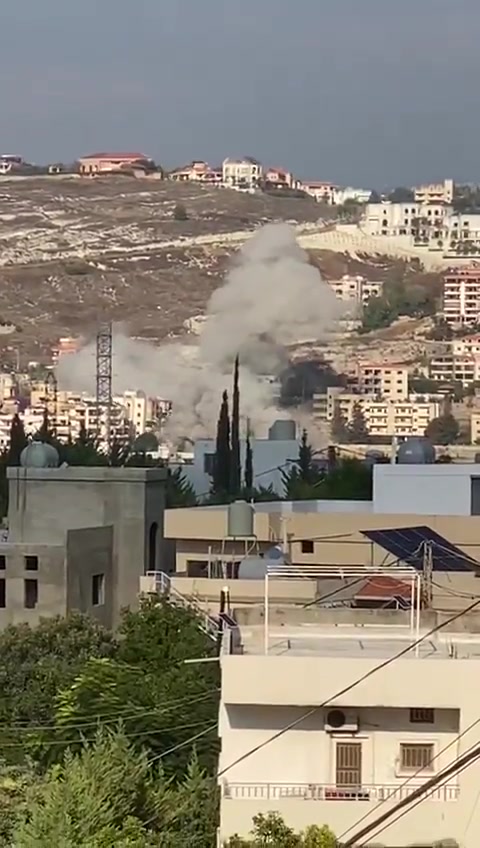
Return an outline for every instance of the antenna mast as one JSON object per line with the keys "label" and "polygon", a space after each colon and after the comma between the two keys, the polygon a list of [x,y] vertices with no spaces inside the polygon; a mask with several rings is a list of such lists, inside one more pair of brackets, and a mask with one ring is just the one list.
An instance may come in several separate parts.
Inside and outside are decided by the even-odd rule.
{"label": "antenna mast", "polygon": [[100,439],[102,434],[102,428],[101,424],[102,412],[105,411],[105,440],[108,454],[110,452],[111,442],[111,417],[112,395],[112,324],[109,322],[101,325],[97,333],[96,340],[96,395],[97,417],[97,438]]}

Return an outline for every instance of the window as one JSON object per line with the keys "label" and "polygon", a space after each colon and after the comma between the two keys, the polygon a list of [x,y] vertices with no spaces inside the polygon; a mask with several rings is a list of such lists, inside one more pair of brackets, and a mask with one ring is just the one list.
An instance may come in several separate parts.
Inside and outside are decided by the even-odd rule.
{"label": "window", "polygon": [[346,743],[342,742],[336,744],[336,787],[360,787],[362,780],[362,748],[361,743]]}
{"label": "window", "polygon": [[92,606],[99,606],[105,604],[105,581],[104,574],[98,574],[92,576]]}
{"label": "window", "polygon": [[429,708],[410,708],[410,723],[418,723],[433,724],[435,719],[434,716],[434,710]]}
{"label": "window", "polygon": [[0,579],[0,608],[5,608],[6,606],[6,580],[4,579]]}
{"label": "window", "polygon": [[4,555],[0,555],[0,570],[5,570],[6,568],[6,556]]}
{"label": "window", "polygon": [[434,758],[434,744],[416,744],[406,743],[400,745],[400,767],[402,771],[416,771],[420,770],[433,771],[432,761]]}
{"label": "window", "polygon": [[215,453],[205,453],[203,458],[204,462],[204,472],[210,475],[213,475],[214,471]]}
{"label": "window", "polygon": [[33,609],[37,606],[38,600],[38,580],[34,579],[24,579],[24,607],[27,609]]}
{"label": "window", "polygon": [[302,540],[301,545],[301,552],[304,554],[313,554],[314,552],[314,542],[311,540]]}
{"label": "window", "polygon": [[38,557],[33,555],[28,555],[24,557],[24,561],[25,569],[31,571],[38,571]]}

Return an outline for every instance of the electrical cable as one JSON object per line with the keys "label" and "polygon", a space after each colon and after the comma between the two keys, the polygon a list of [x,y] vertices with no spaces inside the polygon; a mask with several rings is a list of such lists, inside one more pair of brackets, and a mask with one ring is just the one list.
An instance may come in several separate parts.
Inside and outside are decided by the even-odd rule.
{"label": "electrical cable", "polygon": [[[195,698],[184,698],[173,701],[159,708],[154,708],[140,712],[136,712],[126,715],[124,711],[96,715],[94,720],[82,723],[68,725],[69,728],[75,729],[99,725],[99,720],[103,722],[126,720],[145,717],[150,715],[154,716],[159,715],[187,704],[192,704],[206,700],[210,697],[220,692],[220,686]],[[52,730],[53,731],[68,727],[65,725],[24,725],[12,723],[14,724],[8,724],[0,725],[0,732],[4,729],[9,730],[33,732]]]}
{"label": "electrical cable", "polygon": [[[126,738],[133,738],[139,736],[151,736],[163,733],[172,732],[179,730],[188,729],[203,725],[205,721],[200,722],[193,722],[188,724],[171,727],[163,727],[155,730],[147,729],[130,733],[125,731]],[[96,737],[86,739],[81,735],[73,739],[47,740],[48,747],[53,746],[67,746],[73,744],[79,744],[92,743],[96,741]],[[7,748],[12,749],[19,748],[23,748],[23,744],[19,742],[14,743],[2,742],[1,749]],[[38,740],[38,744],[42,744],[42,740]],[[69,727],[68,730],[73,730],[74,728]]]}
{"label": "electrical cable", "polygon": [[[480,758],[480,745],[477,744],[466,753],[457,758],[437,775],[428,780],[405,798],[401,800],[390,810],[384,813],[371,823],[349,838],[343,844],[343,848],[352,848],[358,845],[358,841],[367,836],[370,842],[371,836],[371,831],[390,819],[396,813],[403,809],[402,815],[397,817],[396,821],[426,799],[424,796],[428,797],[429,790],[433,790],[451,776],[457,775]],[[375,831],[376,835],[382,830]],[[410,806],[415,801],[415,806]]]}
{"label": "electrical cable", "polygon": [[217,721],[211,725],[207,728],[199,733],[180,743],[176,745],[159,755],[155,756],[148,761],[148,765],[150,765],[154,762],[162,759],[168,755],[196,741],[196,740],[217,729],[218,723]]}
{"label": "electrical cable", "polygon": [[352,683],[335,693],[320,704],[311,709],[265,740],[249,750],[218,772],[217,777],[221,777],[231,769],[282,736],[290,730],[296,727],[324,707],[347,693],[380,671],[407,654],[433,635],[474,609],[480,606],[480,598],[469,606],[434,627],[418,639],[374,667]]}
{"label": "electrical cable", "polygon": [[[395,788],[391,795],[377,802],[375,806],[367,811],[363,816],[339,835],[338,839],[341,840],[354,828],[360,825],[364,820],[368,818],[385,803],[390,802],[394,799],[396,794],[398,793],[414,779],[423,772],[425,767],[420,767]],[[452,740],[443,748],[428,762],[427,766],[429,767],[450,748],[457,743],[480,722],[480,717],[473,722]],[[467,750],[471,750],[472,746],[471,747]]]}

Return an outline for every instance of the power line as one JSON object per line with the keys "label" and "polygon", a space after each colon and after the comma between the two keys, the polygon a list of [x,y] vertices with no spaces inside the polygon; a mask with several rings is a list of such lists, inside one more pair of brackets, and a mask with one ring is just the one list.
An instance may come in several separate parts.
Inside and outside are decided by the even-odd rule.
{"label": "power line", "polygon": [[419,804],[425,800],[424,795],[435,788],[451,776],[454,776],[480,758],[480,745],[477,744],[474,748],[460,757],[456,758],[454,762],[416,789],[408,796],[397,803],[393,808],[384,813],[369,825],[366,826],[352,836],[343,844],[343,848],[352,848],[360,840],[367,836],[377,827],[389,819],[396,813],[408,806],[408,807],[419,798]]}
{"label": "power line", "polygon": [[217,729],[217,722],[216,722],[207,728],[199,733],[180,743],[176,745],[159,755],[157,755],[148,761],[148,765],[150,765],[154,762],[162,759],[168,755],[192,743],[198,739],[204,736],[210,732]]}
{"label": "power line", "polygon": [[[401,790],[420,774],[424,771],[424,767],[420,767],[403,781],[394,791],[391,795],[379,801],[373,808],[368,810],[363,816],[339,835],[338,839],[341,840],[354,828],[361,824],[364,820],[368,818],[378,809],[386,803],[391,801]],[[480,723],[480,718],[478,718],[452,740],[443,748],[428,762],[427,766],[429,767],[450,748],[458,743],[460,739],[464,736]],[[472,746],[471,747],[467,750],[471,750]]]}
{"label": "power line", "polygon": [[64,725],[34,725],[8,724],[0,725],[0,732],[3,730],[10,730],[31,732],[60,730],[65,728],[76,729],[94,726],[98,724],[99,720],[104,722],[126,720],[145,717],[150,715],[154,716],[159,715],[187,704],[193,704],[206,700],[210,697],[220,692],[220,688],[218,687],[195,698],[188,697],[182,699],[178,699],[160,708],[154,708],[147,710],[126,714],[124,710],[102,714],[95,714],[95,720],[89,721],[84,723]]}
{"label": "power line", "polygon": [[417,640],[402,649],[394,655],[378,664],[352,683],[337,692],[315,707],[309,710],[300,717],[296,719],[264,741],[243,754],[227,766],[218,772],[218,779],[234,767],[282,736],[287,732],[300,724],[308,718],[333,701],[341,697],[371,677],[408,653],[437,632],[446,627],[480,605],[480,598],[468,607],[435,626]]}

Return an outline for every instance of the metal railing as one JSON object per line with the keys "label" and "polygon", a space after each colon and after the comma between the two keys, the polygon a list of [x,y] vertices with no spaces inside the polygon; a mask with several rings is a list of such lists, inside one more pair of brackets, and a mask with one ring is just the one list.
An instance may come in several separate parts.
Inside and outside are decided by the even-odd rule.
{"label": "metal railing", "polygon": [[196,613],[198,617],[200,629],[213,640],[215,641],[219,634],[219,622],[213,617],[206,613],[200,603],[193,597],[184,595],[173,587],[171,578],[168,574],[158,571],[146,573],[146,577],[150,578],[153,584],[155,593],[168,595],[170,602],[191,610]]}
{"label": "metal railing", "polygon": [[[359,787],[337,787],[333,785],[313,784],[265,783],[258,784],[248,783],[235,783],[223,782],[222,787],[222,795],[223,799],[242,800],[263,800],[268,801],[285,799],[313,801],[334,801],[381,802],[389,800],[395,802],[406,798],[422,784],[394,785],[363,785]],[[458,801],[459,793],[459,787],[455,785],[446,785],[433,789],[425,794],[425,798],[429,800],[444,802]]]}

